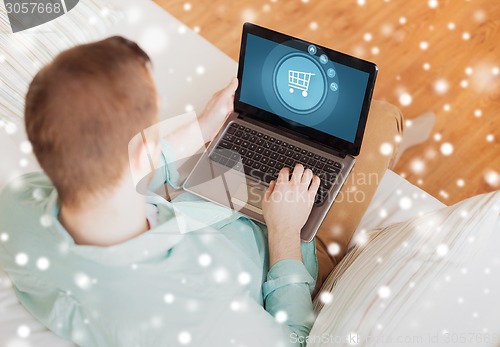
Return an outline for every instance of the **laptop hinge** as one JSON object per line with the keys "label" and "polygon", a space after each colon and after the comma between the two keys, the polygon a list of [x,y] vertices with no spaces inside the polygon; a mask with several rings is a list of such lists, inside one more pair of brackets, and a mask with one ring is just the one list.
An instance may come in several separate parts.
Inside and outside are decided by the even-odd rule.
{"label": "laptop hinge", "polygon": [[340,151],[338,154],[341,158],[345,158],[347,155],[348,154],[344,151]]}

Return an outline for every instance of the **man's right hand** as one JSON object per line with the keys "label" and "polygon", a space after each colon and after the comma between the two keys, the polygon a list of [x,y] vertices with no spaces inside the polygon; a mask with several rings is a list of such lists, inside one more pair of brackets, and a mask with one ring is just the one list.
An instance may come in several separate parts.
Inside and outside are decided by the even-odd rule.
{"label": "man's right hand", "polygon": [[280,172],[276,182],[272,181],[266,191],[262,205],[264,217],[268,228],[268,234],[270,254],[270,267],[282,259],[296,259],[301,260],[300,243],[300,232],[307,220],[311,211],[314,201],[315,196],[320,184],[320,179],[312,173],[311,169],[306,169],[299,163],[294,169],[293,174],[289,180],[290,172],[289,168],[283,168]]}

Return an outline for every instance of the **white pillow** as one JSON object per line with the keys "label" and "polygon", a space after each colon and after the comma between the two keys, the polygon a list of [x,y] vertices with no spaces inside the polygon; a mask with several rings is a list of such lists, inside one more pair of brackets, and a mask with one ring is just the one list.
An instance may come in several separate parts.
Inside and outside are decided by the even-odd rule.
{"label": "white pillow", "polygon": [[452,206],[430,212],[421,217],[369,232],[370,240],[363,246],[355,246],[340,263],[324,284],[322,292],[315,301],[315,309],[319,314],[308,339],[308,346],[328,345],[397,346],[405,345],[488,346],[498,346],[500,342],[500,254],[500,191],[474,197]]}
{"label": "white pillow", "polygon": [[31,29],[12,34],[5,6],[0,5],[0,125],[14,127],[19,124],[22,118],[24,109],[24,99],[29,83],[40,68],[51,61],[53,57],[61,51],[74,45],[92,41],[100,37],[122,16],[120,12],[112,9],[107,4],[97,0],[80,0],[76,7],[64,15],[44,24]]}

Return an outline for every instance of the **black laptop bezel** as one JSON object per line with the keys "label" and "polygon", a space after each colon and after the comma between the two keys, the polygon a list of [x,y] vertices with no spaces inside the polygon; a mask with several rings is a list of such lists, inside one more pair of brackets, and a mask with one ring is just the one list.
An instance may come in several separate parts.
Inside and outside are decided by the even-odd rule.
{"label": "black laptop bezel", "polygon": [[[247,117],[268,123],[285,131],[307,138],[312,141],[331,148],[341,153],[355,156],[359,154],[365,129],[378,69],[374,63],[351,56],[325,47],[314,43],[303,40],[256,25],[252,23],[245,23],[243,26],[238,71],[238,75],[239,85],[235,93],[234,104],[235,111]],[[295,126],[285,121],[279,116],[275,114],[245,103],[240,100],[244,63],[246,48],[246,40],[249,33],[278,43],[282,43],[290,41],[296,41],[302,43],[306,47],[311,44],[319,48],[334,62],[369,73],[369,77],[356,133],[354,143],[342,139],[325,133],[309,127],[299,126]]]}

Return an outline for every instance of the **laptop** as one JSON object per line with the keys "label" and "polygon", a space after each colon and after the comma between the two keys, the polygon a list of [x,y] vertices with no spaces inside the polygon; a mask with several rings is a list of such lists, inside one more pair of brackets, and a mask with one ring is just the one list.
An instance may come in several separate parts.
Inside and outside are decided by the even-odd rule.
{"label": "laptop", "polygon": [[312,240],[335,200],[353,167],[360,150],[378,69],[373,63],[309,42],[246,22],[243,27],[238,73],[239,85],[234,98],[234,109],[218,133],[183,184],[185,190],[208,200],[232,209],[254,220],[265,224],[261,204],[264,193],[272,180],[276,180],[279,172],[284,166],[292,169],[299,163],[312,170],[321,180],[312,210],[307,221],[301,231],[301,239],[307,242]]}

